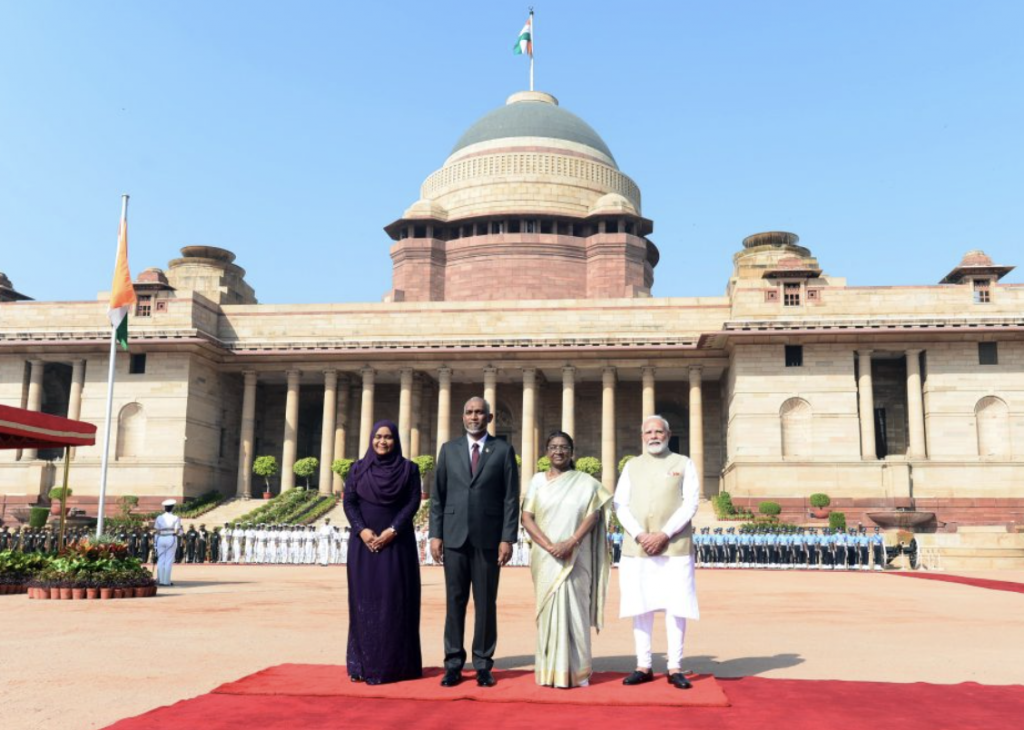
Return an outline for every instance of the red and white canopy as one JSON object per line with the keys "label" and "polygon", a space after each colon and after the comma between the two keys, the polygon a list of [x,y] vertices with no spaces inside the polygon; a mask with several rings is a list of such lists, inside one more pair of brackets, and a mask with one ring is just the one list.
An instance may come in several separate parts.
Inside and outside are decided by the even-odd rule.
{"label": "red and white canopy", "polygon": [[12,407],[0,405],[0,449],[40,449],[67,446],[89,446],[95,444],[96,426],[89,423]]}

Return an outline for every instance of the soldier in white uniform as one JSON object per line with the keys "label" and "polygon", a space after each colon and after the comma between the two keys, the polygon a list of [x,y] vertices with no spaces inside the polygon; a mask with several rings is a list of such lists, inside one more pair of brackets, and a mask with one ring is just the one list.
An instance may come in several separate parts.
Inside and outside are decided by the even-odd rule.
{"label": "soldier in white uniform", "polygon": [[230,527],[230,523],[225,523],[221,531],[221,547],[219,557],[219,563],[225,563],[229,562],[230,557],[232,536],[233,532]]}
{"label": "soldier in white uniform", "polygon": [[244,534],[244,525],[236,524],[232,531],[232,561],[236,564],[241,563],[243,557],[242,550]]}
{"label": "soldier in white uniform", "polygon": [[672,453],[668,447],[671,434],[668,422],[659,416],[647,416],[642,425],[643,454],[628,462],[619,479],[614,498],[616,514],[626,534],[619,566],[621,603],[620,617],[632,617],[637,657],[636,670],[622,681],[628,686],[653,681],[651,649],[654,616],[657,611],[664,611],[668,646],[668,683],[680,690],[692,687],[681,668],[687,618],[699,619],[695,589],[691,521],[697,510],[699,495],[698,478],[692,461],[683,455]]}
{"label": "soldier in white uniform", "polygon": [[340,558],[342,564],[347,564],[348,550],[349,543],[351,532],[350,527],[347,526],[343,529],[341,537]]}
{"label": "soldier in white uniform", "polygon": [[265,562],[265,557],[267,541],[267,535],[266,526],[262,525],[257,525],[255,533],[254,563],[261,564]]}
{"label": "soldier in white uniform", "polygon": [[157,567],[157,585],[166,586],[174,585],[171,581],[171,572],[174,562],[178,541],[183,535],[181,518],[173,514],[173,509],[176,503],[172,498],[162,502],[165,512],[156,518],[154,528],[156,539]]}
{"label": "soldier in white uniform", "polygon": [[325,566],[329,565],[331,540],[333,529],[330,525],[330,519],[326,518],[324,523],[317,533],[317,554],[318,560],[321,566]]}

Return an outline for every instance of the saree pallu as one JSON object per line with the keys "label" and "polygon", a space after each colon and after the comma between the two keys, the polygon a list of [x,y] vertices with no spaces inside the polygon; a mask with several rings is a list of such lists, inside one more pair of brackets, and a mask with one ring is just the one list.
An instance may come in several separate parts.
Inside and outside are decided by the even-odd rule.
{"label": "saree pallu", "polygon": [[582,472],[569,471],[549,482],[545,473],[535,474],[522,510],[533,514],[539,528],[553,543],[569,539],[584,520],[594,512],[600,512],[600,518],[567,560],[558,560],[535,544],[532,549],[530,568],[535,588],[537,633],[536,682],[540,685],[559,687],[578,686],[592,675],[590,628],[602,629],[610,565],[606,535],[608,510],[612,496],[599,482]]}

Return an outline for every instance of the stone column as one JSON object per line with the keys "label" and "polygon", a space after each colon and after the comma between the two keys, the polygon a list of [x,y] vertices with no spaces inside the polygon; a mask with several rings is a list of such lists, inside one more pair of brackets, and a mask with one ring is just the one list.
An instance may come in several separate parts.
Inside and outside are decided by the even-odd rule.
{"label": "stone column", "polygon": [[424,384],[421,374],[415,374],[413,379],[412,396],[412,409],[410,427],[409,459],[414,458],[421,454],[421,434],[422,404]]}
{"label": "stone column", "polygon": [[436,455],[439,455],[442,445],[450,440],[451,408],[451,384],[452,370],[446,366],[438,369],[438,399]]}
{"label": "stone column", "polygon": [[908,418],[909,424],[909,441],[908,456],[915,458],[927,458],[925,435],[924,415],[920,361],[921,349],[911,349],[906,351],[907,387]]}
{"label": "stone column", "polygon": [[375,372],[371,367],[365,367],[361,370],[362,378],[362,387],[359,446],[357,458],[361,458],[366,452],[370,445],[372,434],[374,406]]}
{"label": "stone column", "polygon": [[871,350],[861,350],[856,352],[858,357],[858,387],[862,460],[877,460],[874,420],[874,407]]}
{"label": "stone column", "polygon": [[319,473],[319,482],[318,489],[321,494],[329,495],[332,491],[333,483],[333,473],[330,469],[334,459],[334,453],[337,418],[337,386],[338,380],[337,371],[333,369],[324,370],[324,394]]}
{"label": "stone column", "polygon": [[[72,377],[69,397],[68,414],[68,418],[75,420],[79,420],[81,416],[82,394],[84,386],[85,366],[85,360],[74,360],[72,363]],[[74,459],[76,452],[76,447],[69,450],[70,458]]]}
{"label": "stone column", "polygon": [[655,373],[656,371],[654,367],[642,367],[642,419],[652,415],[657,415],[655,383]]}
{"label": "stone column", "polygon": [[411,458],[410,446],[411,434],[412,392],[413,376],[413,370],[408,368],[400,370],[400,396],[398,426],[400,439],[407,458]]}
{"label": "stone column", "polygon": [[704,491],[704,445],[703,422],[702,383],[702,365],[691,365],[688,372],[689,376],[689,457],[693,462],[697,474],[700,493],[703,497]]}
{"label": "stone column", "polygon": [[[336,410],[337,418],[334,436],[334,460],[346,458],[346,450],[349,421],[350,395],[350,382],[347,375],[338,375],[337,388],[337,405]],[[343,491],[343,483],[340,475],[331,472],[331,488],[334,493],[339,494]]]}
{"label": "stone column", "polygon": [[576,369],[571,366],[563,366],[562,371],[563,378],[562,385],[562,415],[561,430],[574,437],[575,425],[575,377]]}
{"label": "stone column", "polygon": [[283,451],[281,469],[281,493],[293,488],[295,484],[295,475],[293,469],[297,454],[297,443],[301,370],[288,370],[287,375],[287,391]]}
{"label": "stone column", "polygon": [[615,490],[617,469],[616,452],[615,413],[616,371],[614,367],[604,367],[602,375],[602,421],[601,444],[602,478],[603,485],[611,491]]}
{"label": "stone column", "polygon": [[525,495],[535,471],[537,457],[535,449],[535,443],[536,415],[535,411],[536,399],[536,370],[532,368],[523,368],[522,442],[521,453],[522,464],[521,471],[521,493]]}
{"label": "stone column", "polygon": [[236,483],[236,498],[247,498],[251,496],[252,474],[252,469],[255,456],[253,452],[254,446],[255,415],[256,405],[256,391],[258,379],[256,371],[248,370],[243,372],[243,398],[241,416],[237,482]]}
{"label": "stone column", "polygon": [[496,413],[497,409],[496,394],[496,381],[497,369],[492,367],[486,367],[484,370],[484,398],[490,406],[492,413],[495,416],[488,426],[488,432],[491,437],[496,436]]}
{"label": "stone column", "polygon": [[[29,383],[26,408],[30,411],[37,412],[41,411],[42,396],[43,390],[44,362],[39,360],[30,360],[30,379]],[[31,448],[22,450],[21,460],[34,460],[38,458],[38,449]]]}

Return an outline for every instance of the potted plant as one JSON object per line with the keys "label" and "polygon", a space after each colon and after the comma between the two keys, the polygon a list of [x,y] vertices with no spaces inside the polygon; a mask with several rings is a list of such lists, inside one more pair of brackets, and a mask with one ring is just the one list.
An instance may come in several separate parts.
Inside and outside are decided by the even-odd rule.
{"label": "potted plant", "polygon": [[69,488],[65,489],[64,487],[55,487],[49,491],[48,496],[51,501],[51,514],[56,515],[60,515],[61,504],[62,500],[64,501],[72,495],[72,490]]}
{"label": "potted plant", "polygon": [[827,494],[821,493],[815,493],[810,495],[809,500],[811,507],[811,514],[814,518],[825,519],[829,516],[830,510],[826,509],[830,504],[830,498]]}
{"label": "potted plant", "polygon": [[271,497],[269,478],[278,474],[278,464],[276,458],[270,455],[264,455],[256,458],[253,465],[253,472],[258,476],[264,478],[265,484],[265,488],[263,494],[263,499],[270,499]]}

